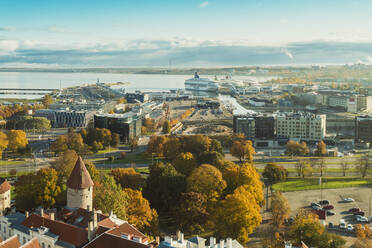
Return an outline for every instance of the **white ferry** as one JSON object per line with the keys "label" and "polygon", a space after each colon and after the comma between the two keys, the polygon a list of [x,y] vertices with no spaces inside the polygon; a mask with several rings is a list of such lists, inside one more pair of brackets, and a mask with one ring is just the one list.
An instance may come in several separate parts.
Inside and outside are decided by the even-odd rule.
{"label": "white ferry", "polygon": [[194,77],[195,78],[187,79],[185,82],[185,90],[194,91],[200,91],[217,92],[219,87],[219,86],[218,82],[211,80],[207,78],[200,78],[196,71]]}

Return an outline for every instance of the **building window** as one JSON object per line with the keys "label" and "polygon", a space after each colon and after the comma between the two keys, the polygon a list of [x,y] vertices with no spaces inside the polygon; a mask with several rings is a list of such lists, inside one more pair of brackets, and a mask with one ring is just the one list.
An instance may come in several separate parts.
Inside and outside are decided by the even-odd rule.
{"label": "building window", "polygon": [[9,236],[11,236],[11,230],[9,230]]}

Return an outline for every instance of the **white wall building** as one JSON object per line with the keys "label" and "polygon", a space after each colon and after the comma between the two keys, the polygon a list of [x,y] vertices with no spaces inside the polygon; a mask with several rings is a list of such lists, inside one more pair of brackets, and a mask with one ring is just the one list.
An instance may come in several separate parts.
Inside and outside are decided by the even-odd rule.
{"label": "white wall building", "polygon": [[276,122],[277,137],[285,137],[294,140],[311,140],[316,141],[324,139],[326,132],[326,115],[317,115],[309,113],[282,113],[277,115]]}

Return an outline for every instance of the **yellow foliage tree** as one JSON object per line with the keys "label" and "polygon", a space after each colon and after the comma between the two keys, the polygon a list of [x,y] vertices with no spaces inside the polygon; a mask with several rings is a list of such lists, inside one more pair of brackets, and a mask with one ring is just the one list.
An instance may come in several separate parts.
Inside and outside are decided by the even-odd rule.
{"label": "yellow foliage tree", "polygon": [[234,141],[231,147],[230,151],[231,155],[235,156],[235,157],[239,158],[240,161],[245,161],[252,162],[253,160],[253,156],[256,154],[251,141],[249,140],[247,141]]}
{"label": "yellow foliage tree", "polygon": [[0,157],[1,159],[3,150],[7,148],[8,144],[9,143],[8,138],[6,134],[2,132],[0,132]]}
{"label": "yellow foliage tree", "polygon": [[260,212],[260,206],[255,203],[255,199],[254,195],[243,186],[236,188],[233,193],[226,196],[226,199],[221,202],[217,211],[216,221],[220,224],[216,224],[216,235],[220,237],[230,237],[236,239],[243,244],[244,244],[249,240],[248,235],[261,223],[262,219]]}
{"label": "yellow foliage tree", "polygon": [[28,142],[25,131],[19,130],[10,130],[7,135],[8,141],[8,146],[9,150],[16,152],[17,150],[25,148],[27,146]]}
{"label": "yellow foliage tree", "polygon": [[155,236],[158,232],[158,215],[155,209],[151,209],[149,201],[143,197],[141,191],[133,190],[129,188],[125,188],[124,191],[128,198],[128,204],[126,208],[128,218],[128,222],[135,225],[139,230],[149,235]]}

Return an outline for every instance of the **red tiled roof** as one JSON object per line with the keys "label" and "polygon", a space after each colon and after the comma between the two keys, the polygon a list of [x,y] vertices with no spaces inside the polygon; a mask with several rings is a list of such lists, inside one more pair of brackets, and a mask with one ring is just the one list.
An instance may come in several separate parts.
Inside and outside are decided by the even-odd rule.
{"label": "red tiled roof", "polygon": [[125,223],[121,225],[107,232],[107,233],[120,237],[123,235],[121,234],[129,235],[141,238],[142,240],[142,242],[144,242],[148,241],[148,237],[146,236],[131,225],[127,223]]}
{"label": "red tiled roof", "polygon": [[1,242],[0,244],[0,248],[19,248],[21,245],[18,239],[17,235],[15,235],[6,240]]}
{"label": "red tiled roof", "polygon": [[86,229],[80,228],[76,226],[56,220],[52,220],[44,218],[39,215],[33,214],[26,219],[21,224],[29,228],[37,228],[43,226],[48,228],[53,233],[59,236],[59,240],[68,243],[72,244],[78,247],[80,247],[88,242],[88,232]]}
{"label": "red tiled roof", "polygon": [[40,248],[40,245],[37,239],[38,238],[34,238],[32,239],[28,242],[19,248]]}
{"label": "red tiled roof", "polygon": [[106,227],[108,228],[112,228],[117,226],[111,219],[107,217],[107,218],[104,219],[98,222],[98,226]]}
{"label": "red tiled roof", "polygon": [[[57,221],[58,220],[60,220],[66,223],[67,223],[83,228],[87,228],[90,220],[93,220],[93,212],[89,211],[86,209],[81,208],[75,209],[70,209],[64,208],[56,214]],[[114,223],[110,220],[109,220],[108,216],[98,213],[97,214],[98,227],[101,223],[106,226],[113,227]]]}
{"label": "red tiled roof", "polygon": [[0,194],[2,194],[10,190],[11,188],[11,186],[7,180],[4,180],[2,184],[0,186]]}
{"label": "red tiled roof", "polygon": [[79,156],[74,167],[68,180],[66,184],[68,188],[77,189],[86,189],[94,185],[94,184],[86,167],[81,157]]}
{"label": "red tiled roof", "polygon": [[136,248],[149,248],[149,246],[144,244],[143,244],[123,238],[107,233],[103,233],[103,234],[99,236],[83,247],[84,248],[100,248],[115,247]]}

